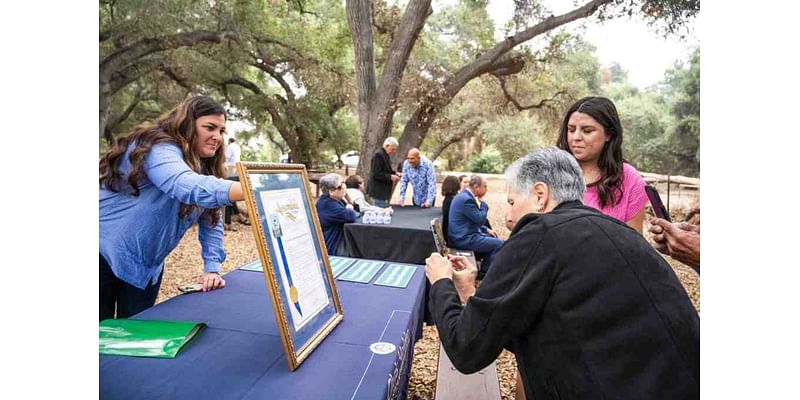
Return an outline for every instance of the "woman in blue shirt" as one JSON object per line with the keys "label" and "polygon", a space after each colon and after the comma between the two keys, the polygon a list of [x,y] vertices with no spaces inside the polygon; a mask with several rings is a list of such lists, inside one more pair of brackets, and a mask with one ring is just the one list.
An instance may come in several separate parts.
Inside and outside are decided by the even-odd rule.
{"label": "woman in blue shirt", "polygon": [[176,247],[187,230],[197,221],[205,273],[198,281],[206,292],[225,286],[219,274],[220,268],[226,256],[223,246],[223,230],[219,207],[244,199],[241,183],[220,179],[225,176],[223,140],[226,118],[224,107],[208,97],[196,96],[186,100],[157,119],[154,123],[146,122],[137,126],[129,133],[119,137],[114,145],[100,160],[99,236],[100,240],[100,320],[115,317],[126,318],[154,305],[160,287],[165,257]]}

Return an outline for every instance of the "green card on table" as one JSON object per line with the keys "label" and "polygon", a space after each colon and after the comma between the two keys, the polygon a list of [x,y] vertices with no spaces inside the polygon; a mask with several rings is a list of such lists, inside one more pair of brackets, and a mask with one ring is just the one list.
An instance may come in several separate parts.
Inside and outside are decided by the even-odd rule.
{"label": "green card on table", "polygon": [[351,266],[346,272],[338,276],[339,280],[361,283],[368,283],[382,267],[384,263],[380,261],[359,260]]}
{"label": "green card on table", "polygon": [[256,260],[254,261],[249,263],[239,268],[241,270],[257,272],[263,272],[263,268],[262,268],[260,260]]}
{"label": "green card on table", "polygon": [[100,354],[144,357],[173,358],[207,325],[204,323],[173,321],[141,320],[129,319],[108,319],[100,322]]}
{"label": "green card on table", "polygon": [[392,287],[405,288],[408,284],[411,278],[416,271],[417,267],[406,265],[390,264],[387,268],[376,281],[374,285],[388,286]]}
{"label": "green card on table", "polygon": [[330,256],[329,258],[334,278],[338,277],[343,272],[348,269],[348,267],[358,260],[350,258],[336,256]]}

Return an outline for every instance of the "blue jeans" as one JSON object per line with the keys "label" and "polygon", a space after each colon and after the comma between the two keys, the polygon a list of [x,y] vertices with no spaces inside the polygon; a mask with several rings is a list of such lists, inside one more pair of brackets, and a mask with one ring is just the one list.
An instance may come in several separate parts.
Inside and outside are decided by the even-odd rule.
{"label": "blue jeans", "polygon": [[115,318],[115,307],[116,309],[116,318],[127,318],[144,310],[154,305],[161,285],[163,274],[163,268],[160,276],[155,284],[151,283],[143,290],[131,285],[116,277],[104,257],[100,255],[99,277],[100,295],[99,318],[100,321],[111,318]]}

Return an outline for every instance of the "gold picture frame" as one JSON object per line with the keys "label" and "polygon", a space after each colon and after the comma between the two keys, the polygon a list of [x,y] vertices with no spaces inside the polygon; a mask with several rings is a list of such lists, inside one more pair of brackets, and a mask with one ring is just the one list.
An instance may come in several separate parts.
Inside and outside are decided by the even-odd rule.
{"label": "gold picture frame", "polygon": [[[311,194],[307,171],[303,164],[282,164],[237,162],[237,170],[240,178],[265,279],[290,370],[294,371],[342,320],[344,316],[315,206]],[[297,281],[299,275],[303,281]]]}

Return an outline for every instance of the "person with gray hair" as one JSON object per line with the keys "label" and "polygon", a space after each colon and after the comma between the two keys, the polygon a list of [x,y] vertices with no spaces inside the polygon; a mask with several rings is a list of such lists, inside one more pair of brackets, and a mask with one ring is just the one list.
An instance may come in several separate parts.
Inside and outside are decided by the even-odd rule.
{"label": "person with gray hair", "polygon": [[395,147],[399,146],[399,143],[396,138],[389,136],[391,137],[388,137],[384,140],[383,145],[385,147],[390,145]]}
{"label": "person with gray hair", "polygon": [[341,176],[332,172],[320,178],[319,183],[319,187],[323,194],[319,198],[316,203],[316,208],[326,247],[329,255],[337,255],[342,253],[343,241],[343,227],[345,223],[355,222],[357,218],[357,214],[354,210],[352,205],[345,202],[344,199],[346,195],[346,186]]}
{"label": "person with gray hair", "polygon": [[462,250],[470,250],[474,252],[477,259],[481,261],[481,266],[478,277],[480,280],[485,275],[492,265],[494,257],[504,243],[490,227],[488,220],[489,205],[482,199],[488,191],[488,183],[484,177],[476,174],[471,177],[469,186],[453,198],[448,211],[449,216],[448,226],[447,243],[454,248]]}
{"label": "person with gray hair", "polygon": [[[511,191],[517,196],[517,201],[530,200],[531,188],[538,182],[547,183],[555,204],[570,201],[582,201],[585,186],[580,167],[574,158],[568,153],[555,147],[547,147],[531,153],[517,160],[508,167],[505,173],[509,192],[509,202],[514,210],[511,198]],[[507,225],[511,224],[511,231],[521,216],[510,211],[507,216]]]}
{"label": "person with gray hair", "polygon": [[367,187],[367,193],[372,203],[376,206],[385,208],[388,207],[395,184],[400,180],[400,176],[392,169],[390,156],[395,153],[399,144],[397,140],[393,137],[387,137],[383,143],[383,147],[375,151],[371,163],[369,181]]}
{"label": "person with gray hair", "polygon": [[471,374],[487,366],[506,348],[515,353],[526,398],[615,398],[680,399],[699,398],[699,316],[672,268],[633,228],[582,203],[582,174],[569,153],[553,148],[535,149],[511,165],[507,170],[509,215],[517,221],[509,238],[497,253],[492,267],[477,290],[475,286],[476,268],[463,257],[444,257],[434,252],[426,261],[426,274],[430,283],[429,307],[443,346],[454,366],[463,373]]}

